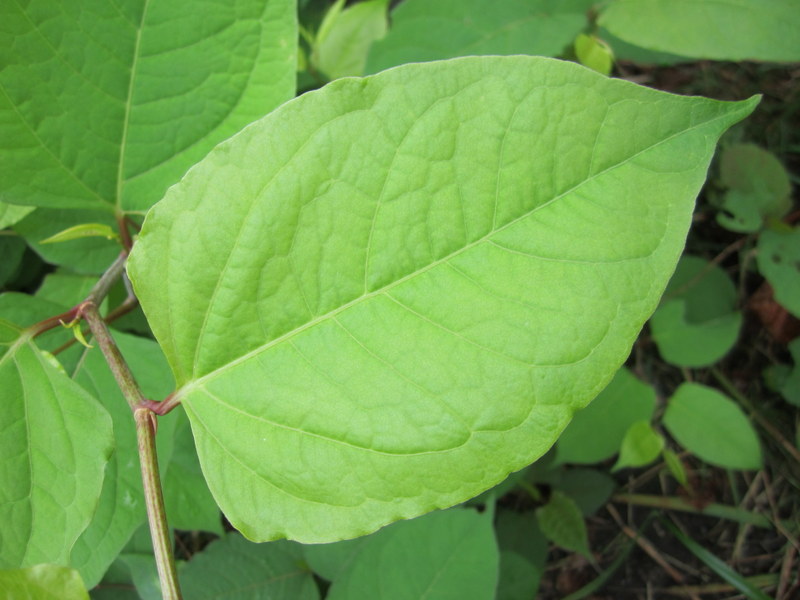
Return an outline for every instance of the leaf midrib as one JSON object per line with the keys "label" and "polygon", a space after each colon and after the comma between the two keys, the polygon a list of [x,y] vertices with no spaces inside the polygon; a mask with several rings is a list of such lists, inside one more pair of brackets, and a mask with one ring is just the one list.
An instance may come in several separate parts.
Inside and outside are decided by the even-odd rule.
{"label": "leaf midrib", "polygon": [[124,108],[123,128],[120,143],[120,154],[118,163],[115,199],[115,205],[117,212],[122,211],[122,194],[125,181],[124,176],[124,167],[126,155],[128,131],[129,130],[133,96],[140,53],[142,34],[147,16],[150,0],[144,0],[141,19],[136,31],[136,39],[134,45],[127,96]]}
{"label": "leaf midrib", "polygon": [[443,264],[485,242],[501,232],[542,209],[571,194],[583,186],[630,162],[643,154],[686,134],[711,125],[716,122],[730,120],[733,116],[727,112],[682,130],[681,130],[646,147],[618,162],[588,177],[572,187],[468,244],[433,262],[371,292],[363,294],[344,304],[252,349],[246,353],[199,377],[186,382],[176,390],[176,396],[184,396],[193,389],[255,356],[329,319],[362,302],[384,294],[394,288]]}

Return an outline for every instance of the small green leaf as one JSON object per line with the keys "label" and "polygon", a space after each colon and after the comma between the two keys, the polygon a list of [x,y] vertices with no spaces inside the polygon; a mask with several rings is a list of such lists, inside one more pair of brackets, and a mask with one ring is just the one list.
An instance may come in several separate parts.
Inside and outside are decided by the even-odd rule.
{"label": "small green leaf", "polygon": [[505,0],[498,2],[490,0],[404,0],[391,13],[391,29],[386,37],[372,45],[368,58],[366,72],[372,73],[405,63],[437,60],[469,55],[503,55],[522,54],[546,56],[560,56],[587,24],[586,13],[595,0]]}
{"label": "small green leaf", "polygon": [[588,403],[612,378],[655,305],[683,247],[694,204],[718,135],[753,109],[756,100],[735,104],[665,94],[601,76],[573,63],[533,57],[475,57],[403,66],[365,79],[344,78],[289,102],[219,146],[184,177],[148,215],[127,266],[139,300],[177,378],[176,396],[189,415],[202,467],[214,497],[231,523],[249,538],[262,541],[284,537],[314,543],[361,535],[395,520],[466,501],[545,454],[575,411]]}
{"label": "small green leaf", "polygon": [[644,466],[654,461],[662,451],[664,444],[663,438],[653,429],[648,421],[639,421],[630,426],[626,434],[621,447],[619,458],[611,471],[615,471],[625,468]]}
{"label": "small green leaf", "polygon": [[4,600],[89,600],[89,596],[78,572],[69,568],[55,565],[41,564],[29,568],[21,569],[0,570],[0,597]]}
{"label": "small green leaf", "polygon": [[120,253],[119,244],[101,237],[91,237],[79,238],[64,244],[42,244],[40,241],[71,227],[89,222],[101,224],[111,228],[116,226],[112,215],[99,210],[84,210],[39,208],[14,226],[14,230],[27,241],[29,246],[45,261],[51,264],[62,266],[76,273],[91,275],[98,275],[104,272]]}
{"label": "small green leaf", "polygon": [[373,42],[384,37],[387,30],[387,16],[388,0],[368,0],[350,6],[341,11],[342,1],[331,6],[321,26],[312,51],[311,62],[331,80],[347,76],[355,76],[364,74],[368,51]]}
{"label": "small green leaf", "polygon": [[536,514],[539,526],[543,534],[556,545],[564,549],[582,554],[589,559],[593,560],[588,544],[588,537],[583,515],[577,505],[570,497],[555,489],[552,494],[547,504],[537,509]]}
{"label": "small green leaf", "polygon": [[465,509],[452,509],[447,511],[437,512],[409,521],[398,522],[370,536],[344,571],[339,573],[330,588],[327,600],[349,600],[377,597],[387,600],[420,600],[424,598],[434,598],[444,600],[459,600],[466,598],[477,600],[493,600],[497,586],[499,563],[499,555],[490,516]]}
{"label": "small green leaf", "polygon": [[675,479],[685,488],[689,488],[689,483],[687,474],[682,462],[678,456],[666,447],[662,452],[665,463]]}
{"label": "small green leaf", "polygon": [[734,144],[723,151],[720,163],[720,181],[728,190],[724,197],[721,207],[723,211],[717,217],[720,224],[729,229],[740,232],[754,232],[759,230],[767,219],[781,219],[791,207],[791,185],[787,171],[773,154],[757,146],[750,144]]}
{"label": "small green leaf", "polygon": [[742,323],[742,314],[734,310],[737,294],[732,281],[722,269],[698,257],[683,255],[668,286],[661,304],[650,320],[652,335],[663,358],[669,362],[680,366],[695,367],[707,366],[721,359],[734,346]]}
{"label": "small green leaf", "polygon": [[84,223],[66,229],[59,232],[52,236],[40,241],[40,244],[50,244],[63,242],[90,237],[102,237],[108,240],[118,240],[119,236],[110,226],[98,223]]}
{"label": "small green leaf", "polygon": [[800,317],[800,226],[789,231],[767,230],[760,235],[758,242],[757,264],[762,275],[767,279],[774,289],[775,298],[779,303],[796,317]]}
{"label": "small green leaf", "polygon": [[634,422],[651,419],[655,406],[656,399],[655,390],[635,377],[628,369],[622,367],[609,384],[585,409],[578,411],[557,442],[556,460],[560,463],[587,464],[596,463],[611,457],[619,451],[627,430]]}
{"label": "small green leaf", "polygon": [[614,55],[612,49],[602,40],[596,36],[582,33],[577,36],[574,45],[575,53],[580,63],[604,75],[609,75],[612,69],[614,60]]}
{"label": "small green leaf", "polygon": [[717,390],[696,383],[686,383],[681,385],[669,401],[663,420],[664,425],[672,436],[684,447],[706,462],[726,468],[737,469],[759,469],[762,465],[760,445],[756,432],[747,418],[735,403]]}
{"label": "small green leaf", "polygon": [[225,597],[240,600],[258,600],[266,598],[293,600],[317,600],[320,596],[311,572],[303,565],[301,546],[290,542],[280,541],[264,544],[255,544],[246,540],[239,534],[229,533],[210,544],[201,552],[197,553],[180,571],[180,581],[184,597],[193,600],[211,600]]}
{"label": "small green leaf", "polygon": [[598,23],[624,40],[641,47],[690,57],[721,60],[744,60],[748,59],[775,62],[800,60],[800,46],[797,42],[797,32],[800,28],[800,15],[795,0],[727,0],[723,3],[716,0],[617,0],[604,4]]}
{"label": "small green leaf", "polygon": [[17,568],[42,563],[66,565],[72,545],[89,523],[99,497],[106,463],[113,447],[111,419],[100,403],[47,361],[32,342],[21,338],[0,360],[0,387],[3,391],[3,409],[0,413],[0,446],[3,450],[0,460],[0,566]]}

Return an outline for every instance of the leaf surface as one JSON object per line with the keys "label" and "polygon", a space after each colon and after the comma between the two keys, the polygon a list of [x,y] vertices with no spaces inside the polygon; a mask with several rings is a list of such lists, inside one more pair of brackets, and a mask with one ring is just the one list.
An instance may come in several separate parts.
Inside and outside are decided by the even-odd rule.
{"label": "leaf surface", "polygon": [[535,513],[542,533],[555,544],[567,550],[581,553],[591,559],[591,553],[588,544],[588,535],[585,523],[580,509],[574,500],[559,490],[554,490],[546,504],[536,509]]}
{"label": "leaf surface", "polygon": [[88,524],[96,506],[104,476],[104,468],[112,449],[112,430],[110,416],[98,402],[46,359],[31,341],[22,336],[0,360],[0,387],[3,391],[3,409],[0,416],[0,567],[23,567],[41,563],[67,564],[70,550],[78,537]]}
{"label": "leaf surface", "polygon": [[4,600],[89,600],[89,596],[77,571],[64,567],[53,565],[37,565],[26,569],[0,570],[0,597]]}
{"label": "leaf surface", "polygon": [[[476,600],[493,600],[498,578],[499,554],[489,512],[479,514],[472,510],[453,509],[434,513],[409,521],[398,522],[370,536],[359,547],[359,552],[333,582],[327,598],[331,600],[353,600],[369,597],[377,597],[387,600],[422,600],[430,598],[445,600],[455,600],[468,597]],[[328,547],[319,545],[317,553],[321,554],[329,549],[336,553],[338,544]]]}
{"label": "leaf surface", "polygon": [[696,58],[723,60],[800,61],[800,46],[796,34],[800,27],[800,14],[795,0],[771,0],[767,3],[760,0],[616,0],[606,5],[599,19],[599,24],[627,42],[652,50]]}
{"label": "leaf surface", "polygon": [[683,383],[670,399],[663,418],[663,423],[673,437],[683,446],[705,461],[725,468],[736,469],[759,469],[762,465],[760,445],[756,432],[747,417],[731,399],[712,388],[693,383]]}
{"label": "leaf surface", "polygon": [[611,457],[619,451],[627,430],[634,423],[640,420],[648,420],[652,417],[656,400],[655,390],[635,377],[628,369],[622,368],[615,375],[607,387],[584,409],[576,413],[574,417],[558,440],[556,459],[559,463],[589,464],[599,462]]}
{"label": "leaf surface", "polygon": [[4,40],[0,49],[0,200],[21,204],[59,208],[143,211],[160,198],[165,190],[213,146],[294,95],[296,32],[295,0],[208,0],[200,11],[192,0],[135,0],[121,4],[99,0],[80,0],[63,4],[51,2],[29,3],[3,2],[0,9]]}
{"label": "leaf surface", "polygon": [[567,50],[577,34],[587,26],[587,13],[594,0],[506,0],[500,3],[489,0],[406,0],[391,12],[392,25],[387,36],[372,45],[367,62],[366,73],[372,73],[405,63],[428,61],[471,55],[506,55],[521,54],[551,56],[560,56]]}
{"label": "leaf surface", "polygon": [[127,265],[139,299],[175,374],[180,398],[191,420],[204,473],[223,512],[249,538],[263,540],[286,536],[308,542],[361,535],[389,522],[464,501],[535,460],[550,447],[571,416],[607,384],[654,307],[681,251],[696,195],[719,133],[753,109],[754,101],[736,104],[676,97],[607,79],[571,63],[531,57],[477,57],[396,68],[368,79],[343,79],[288,103],[217,148],[150,212]]}
{"label": "leaf surface", "polygon": [[663,301],[651,319],[650,323],[653,337],[663,358],[673,364],[681,366],[698,367],[709,365],[718,361],[735,345],[742,322],[742,314],[736,310],[737,291],[729,276],[722,268],[696,256],[683,255],[668,285]]}
{"label": "leaf surface", "polygon": [[228,598],[239,600],[258,600],[266,598],[301,600],[318,600],[319,593],[311,573],[303,563],[301,546],[285,541],[259,545],[249,542],[237,533],[229,533],[222,538],[211,543],[201,552],[195,555],[180,571],[181,586],[185,597],[197,600]]}

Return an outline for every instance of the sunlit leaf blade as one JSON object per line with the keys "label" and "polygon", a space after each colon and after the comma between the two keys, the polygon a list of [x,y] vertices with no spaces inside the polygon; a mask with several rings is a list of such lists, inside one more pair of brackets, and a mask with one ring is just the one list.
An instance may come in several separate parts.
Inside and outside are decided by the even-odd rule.
{"label": "sunlit leaf blade", "polygon": [[656,459],[662,451],[664,444],[664,439],[658,432],[654,430],[648,421],[638,421],[629,428],[623,440],[618,459],[612,470],[616,471],[625,468],[639,467],[647,465]]}
{"label": "sunlit leaf blade", "polygon": [[319,592],[311,572],[303,563],[301,546],[285,541],[259,545],[249,542],[236,533],[229,533],[220,539],[211,543],[201,552],[196,554],[180,573],[183,597],[199,600],[226,598],[235,598],[241,600],[258,600],[265,598],[300,600],[315,600],[319,598]]}
{"label": "sunlit leaf blade", "polygon": [[387,36],[372,45],[367,61],[366,72],[372,73],[405,63],[437,60],[470,55],[504,55],[523,54],[549,56],[559,56],[567,49],[575,37],[587,24],[587,13],[594,0],[506,0],[500,3],[489,0],[405,0],[391,12],[391,27]]}
{"label": "sunlit leaf blade", "polygon": [[115,219],[110,213],[98,210],[61,209],[39,208],[16,224],[13,228],[43,260],[51,264],[62,266],[79,273],[98,275],[105,271],[118,255],[121,249],[120,243],[96,237],[77,239],[59,244],[42,244],[43,240],[68,228],[85,222],[97,222],[113,228],[117,227]]}
{"label": "sunlit leaf blade", "polygon": [[209,0],[201,9],[191,0],[136,0],[121,4],[99,0],[78,0],[69,2],[3,2],[0,7],[3,40],[0,51],[0,200],[21,204],[66,208],[145,210],[214,145],[294,95],[296,22],[294,0]]}
{"label": "sunlit leaf blade", "polygon": [[50,363],[30,341],[22,337],[0,360],[0,388],[3,392],[3,408],[0,415],[0,567],[20,567],[42,563],[67,564],[70,551],[78,536],[87,526],[98,501],[106,462],[112,450],[112,427],[108,413],[96,400]]}
{"label": "sunlit leaf blade", "polygon": [[151,325],[173,369],[210,488],[229,520],[249,537],[260,540],[282,537],[319,542],[367,533],[388,522],[469,499],[545,453],[571,416],[603,388],[626,356],[643,323],[655,307],[683,245],[696,195],[719,133],[753,109],[756,100],[735,104],[672,96],[603,77],[571,63],[531,57],[481,57],[401,67],[367,79],[343,79],[288,103],[216,149],[151,211],[129,261],[129,273]]}
{"label": "sunlit leaf blade", "polygon": [[324,28],[321,25],[311,57],[312,64],[330,79],[334,79],[346,76],[363,75],[369,49],[372,43],[386,35],[388,0],[368,0],[353,5],[343,10],[336,4],[328,12],[334,14]]}
{"label": "sunlit leaf blade", "polygon": [[[85,355],[74,378],[82,387],[100,399],[112,418],[116,451],[109,460],[98,505],[91,521],[76,542],[70,555],[70,565],[79,570],[87,586],[94,587],[135,531],[146,519],[145,504],[134,421],[130,409],[98,347]],[[114,332],[114,338],[147,397],[159,399],[168,394],[173,383],[168,367],[156,343],[151,340]],[[160,419],[158,451],[162,470],[169,464],[172,439],[165,445],[163,437],[173,434],[173,429],[165,421],[174,419],[177,414]]]}
{"label": "sunlit leaf blade", "polygon": [[800,14],[795,0],[675,0],[617,0],[605,4],[598,23],[627,42],[652,50],[696,58],[727,60],[800,61],[800,44],[796,33],[800,30]]}
{"label": "sunlit leaf blade", "polygon": [[89,596],[78,572],[66,567],[42,564],[23,569],[0,570],[0,597],[4,600],[89,600]]}

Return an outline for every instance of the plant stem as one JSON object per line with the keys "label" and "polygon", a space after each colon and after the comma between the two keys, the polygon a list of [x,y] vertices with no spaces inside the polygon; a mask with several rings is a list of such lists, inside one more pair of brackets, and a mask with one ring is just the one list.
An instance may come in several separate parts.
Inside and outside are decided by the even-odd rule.
{"label": "plant stem", "polygon": [[763,515],[735,507],[713,503],[708,504],[700,508],[681,498],[677,497],[654,496],[641,494],[616,494],[611,500],[628,504],[658,508],[668,510],[675,510],[727,519],[764,528],[772,528],[773,526],[769,519]]}
{"label": "plant stem", "polygon": [[76,316],[81,317],[85,320],[101,350],[122,393],[132,410],[136,427],[141,470],[147,511],[156,562],[164,600],[181,600],[181,595],[174,558],[170,533],[167,523],[158,465],[155,441],[156,419],[135,378],[119,350],[106,324],[99,313],[98,305],[116,280],[122,275],[127,255],[124,251],[98,282],[84,301],[76,307]]}
{"label": "plant stem", "polygon": [[121,277],[124,269],[127,258],[127,252],[122,252],[112,264],[104,273],[92,289],[84,302],[63,313],[44,320],[34,325],[29,328],[33,336],[37,336],[58,326],[72,321],[77,317],[81,316],[82,305],[88,302],[99,305],[108,293],[113,284]]}
{"label": "plant stem", "polygon": [[134,412],[145,497],[149,524],[156,562],[164,600],[178,600],[182,598],[178,580],[172,547],[172,541],[167,523],[156,452],[155,439],[156,423],[154,414],[148,408],[137,408]]}
{"label": "plant stem", "polygon": [[85,319],[106,360],[123,395],[134,413],[143,406],[145,399],[133,375],[121,354],[109,330],[100,315],[96,304],[88,300],[79,305],[79,315]]}

